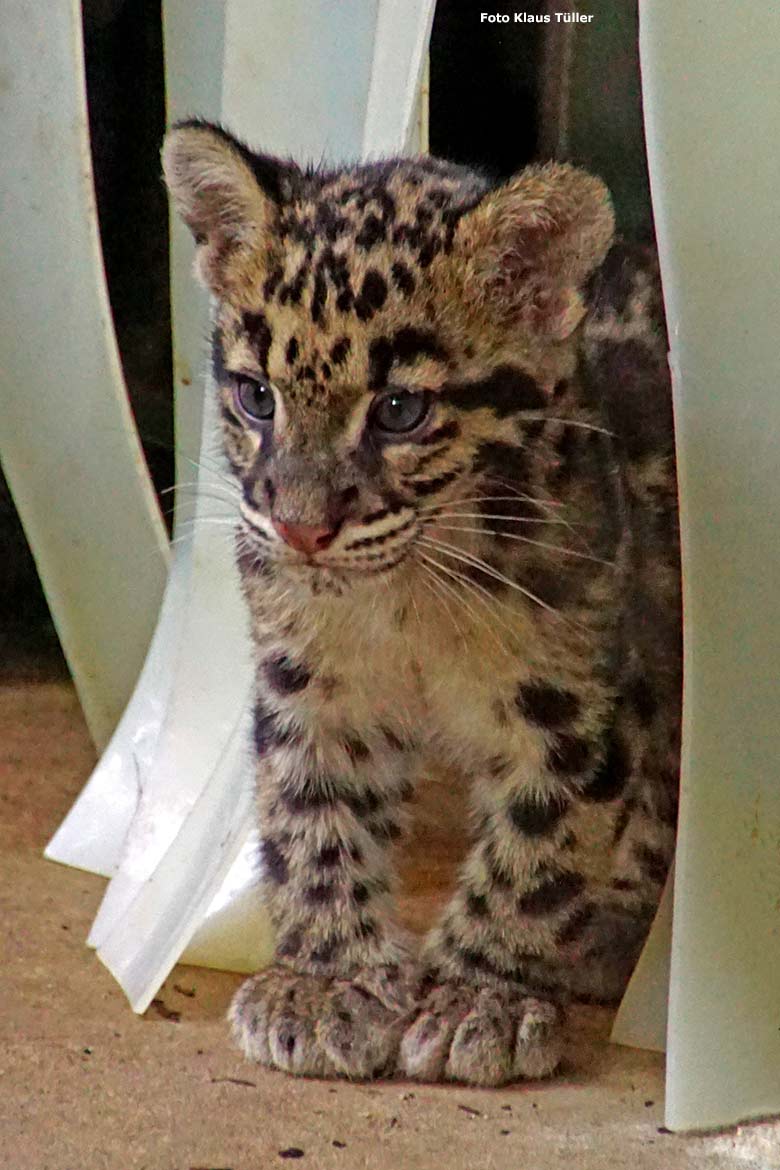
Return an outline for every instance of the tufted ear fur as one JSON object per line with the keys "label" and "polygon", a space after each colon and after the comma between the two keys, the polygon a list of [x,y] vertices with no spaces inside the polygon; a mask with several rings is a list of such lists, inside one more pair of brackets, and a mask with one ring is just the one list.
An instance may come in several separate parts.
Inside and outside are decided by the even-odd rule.
{"label": "tufted ear fur", "polygon": [[603,261],[614,234],[614,217],[609,194],[602,181],[568,164],[549,164],[531,167],[487,195],[476,208],[461,219],[456,237],[456,254],[467,261],[464,273],[466,297],[549,339],[563,339],[571,333],[583,316],[584,309],[579,289],[590,273]]}
{"label": "tufted ear fur", "polygon": [[198,245],[195,268],[198,279],[218,295],[223,291],[225,270],[235,252],[245,247],[256,247],[271,235],[280,204],[289,197],[299,171],[294,164],[254,153],[220,127],[201,121],[186,121],[176,125],[165,139],[162,156],[165,179],[177,211],[192,233]]}

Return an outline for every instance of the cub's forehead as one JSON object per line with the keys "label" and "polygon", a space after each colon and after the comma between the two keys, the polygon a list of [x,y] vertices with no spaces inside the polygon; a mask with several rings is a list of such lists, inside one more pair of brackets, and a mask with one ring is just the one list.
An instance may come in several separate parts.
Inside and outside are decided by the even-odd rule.
{"label": "cub's forehead", "polygon": [[430,269],[446,264],[460,217],[480,200],[483,189],[471,173],[427,160],[353,169],[311,181],[282,207],[272,235],[246,262],[232,294],[222,308],[220,323],[226,360],[232,368],[256,369],[283,385],[318,387],[322,393],[339,384],[378,390],[404,367],[404,384],[440,385],[452,357],[437,314],[437,284]]}

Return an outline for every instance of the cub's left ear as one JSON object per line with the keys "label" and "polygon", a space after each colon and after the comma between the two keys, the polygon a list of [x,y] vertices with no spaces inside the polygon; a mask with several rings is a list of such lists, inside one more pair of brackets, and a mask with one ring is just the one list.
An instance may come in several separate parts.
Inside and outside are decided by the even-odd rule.
{"label": "cub's left ear", "polygon": [[456,254],[466,262],[463,274],[468,298],[548,339],[562,339],[572,332],[585,313],[579,288],[604,258],[614,235],[614,218],[609,192],[600,180],[568,164],[547,164],[529,168],[486,196],[475,209],[461,219],[456,236]]}

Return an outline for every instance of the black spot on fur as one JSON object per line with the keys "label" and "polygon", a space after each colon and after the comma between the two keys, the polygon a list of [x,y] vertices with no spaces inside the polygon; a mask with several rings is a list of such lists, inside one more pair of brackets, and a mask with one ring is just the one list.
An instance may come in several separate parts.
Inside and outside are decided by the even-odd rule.
{"label": "black spot on fur", "polygon": [[368,387],[372,390],[382,389],[387,383],[393,360],[393,349],[392,342],[386,337],[380,337],[371,342],[369,350],[369,364]]}
{"label": "black spot on fur", "polygon": [[545,565],[531,563],[520,566],[514,578],[518,585],[545,605],[555,609],[576,597],[577,593],[571,574],[557,572]]}
{"label": "black spot on fur", "polygon": [[478,918],[483,918],[487,916],[489,912],[487,898],[482,894],[471,892],[468,894],[466,904],[468,913],[472,916]]}
{"label": "black spot on fur", "polygon": [[358,761],[363,761],[370,757],[370,751],[367,745],[358,736],[350,736],[345,739],[344,744],[346,751],[353,760]]}
{"label": "black spot on fur", "polygon": [[389,508],[384,507],[363,517],[361,523],[367,525],[377,522],[385,518],[389,513]]}
{"label": "black spot on fur", "polygon": [[303,939],[301,929],[295,929],[278,941],[276,952],[279,957],[292,958],[299,954]]}
{"label": "black spot on fur", "polygon": [[318,781],[307,779],[302,786],[283,785],[280,792],[281,799],[288,811],[294,814],[304,814],[331,807],[336,799],[331,788]]}
{"label": "black spot on fur", "polygon": [[442,246],[440,242],[437,238],[433,237],[424,241],[418,253],[418,263],[420,268],[424,270],[429,267],[434,258],[441,250]]}
{"label": "black spot on fur", "polygon": [[321,847],[317,855],[317,863],[320,867],[327,868],[331,868],[340,864],[342,856],[342,851],[340,845],[326,845]]}
{"label": "black spot on fur", "polygon": [[329,963],[342,948],[343,944],[339,937],[331,935],[318,947],[312,950],[310,954],[310,960],[315,963]]}
{"label": "black spot on fur", "polygon": [[314,279],[310,310],[312,322],[317,325],[321,320],[327,297],[327,286],[323,272],[321,267],[318,267]]}
{"label": "black spot on fur", "polygon": [[352,890],[352,897],[355,903],[359,905],[365,904],[368,900],[370,895],[367,886],[363,883],[355,883]]}
{"label": "black spot on fur", "polygon": [[475,471],[485,474],[487,478],[490,498],[480,500],[479,509],[490,521],[487,527],[500,536],[519,533],[517,526],[513,521],[528,519],[542,519],[542,514],[533,501],[524,498],[524,492],[516,490],[527,487],[528,464],[526,454],[522,449],[512,444],[499,441],[481,443],[475,452],[473,466]]}
{"label": "black spot on fur", "polygon": [[282,656],[265,661],[263,665],[265,675],[270,685],[278,692],[282,694],[290,694],[298,692],[307,686],[311,677],[309,671],[302,665],[293,663],[287,656]]}
{"label": "black spot on fur", "polygon": [[527,461],[525,453],[519,446],[501,441],[487,441],[480,444],[475,452],[473,460],[474,470],[488,475],[515,482],[523,481],[527,473]]}
{"label": "black spot on fur", "polygon": [[380,808],[383,802],[381,797],[372,790],[367,789],[362,792],[350,792],[344,793],[342,799],[349,809],[361,820],[374,813]]}
{"label": "black spot on fur", "polygon": [[531,722],[540,727],[554,729],[570,724],[580,713],[580,701],[571,691],[543,683],[528,683],[520,685],[516,698],[516,704],[520,712]]}
{"label": "black spot on fur", "polygon": [[387,295],[387,286],[386,282],[380,273],[374,269],[369,269],[364,278],[359,295],[355,302],[355,312],[360,320],[367,321],[384,305]]}
{"label": "black spot on fur", "polygon": [[515,766],[513,761],[505,756],[497,755],[490,758],[486,761],[484,766],[487,773],[492,779],[504,779],[513,771]]}
{"label": "black spot on fur", "polygon": [[393,281],[400,292],[405,296],[411,296],[415,290],[416,286],[414,278],[410,270],[404,263],[397,261],[392,265],[391,274]]}
{"label": "black spot on fur", "polygon": [[402,835],[402,831],[399,825],[388,818],[385,818],[376,822],[369,823],[367,826],[369,832],[374,839],[380,841],[394,841],[399,839]]}
{"label": "black spot on fur", "polygon": [[266,302],[272,298],[283,278],[283,270],[280,266],[276,266],[271,272],[264,283],[263,288],[263,297]]}
{"label": "black spot on fur", "polygon": [[586,904],[576,909],[569,918],[556,933],[556,942],[560,945],[569,945],[579,940],[593,921],[595,914],[595,909],[590,903]]}
{"label": "black spot on fur", "polygon": [[446,353],[432,332],[411,327],[405,327],[391,337],[380,337],[373,340],[369,350],[369,389],[376,390],[384,388],[387,384],[391,368],[394,360],[406,364],[412,364],[419,356],[428,356],[442,361],[446,360]]}
{"label": "black spot on fur", "polygon": [[392,239],[394,244],[399,245],[405,245],[412,249],[417,250],[421,248],[425,241],[425,233],[422,227],[415,224],[407,224],[403,223],[398,225],[393,232]]}
{"label": "black spot on fur", "polygon": [[590,757],[590,747],[586,740],[576,735],[558,734],[547,754],[547,766],[549,770],[557,774],[571,775],[581,773],[586,770]]}
{"label": "black spot on fur", "polygon": [[268,355],[272,341],[272,334],[265,317],[262,312],[244,312],[242,316],[242,325],[255,352],[261,369],[267,370]]}
{"label": "black spot on fur", "polygon": [[258,755],[262,756],[272,747],[286,740],[286,736],[279,729],[276,715],[267,708],[263,702],[259,701],[255,705],[253,730],[255,748]]}
{"label": "black spot on fur", "polygon": [[287,862],[276,840],[272,838],[265,838],[261,845],[261,850],[265,873],[277,884],[285,884],[289,878],[289,872]]}
{"label": "black spot on fur", "polygon": [[334,211],[330,203],[325,202],[318,205],[315,217],[315,231],[320,235],[333,242],[346,231],[349,225],[347,219]]}
{"label": "black spot on fur", "polygon": [[385,726],[382,726],[381,730],[384,737],[390,747],[397,751],[404,751],[406,746],[402,739],[391,729]]}
{"label": "black spot on fur", "polygon": [[534,888],[518,897],[517,906],[520,913],[531,916],[540,916],[556,912],[581,893],[585,885],[585,881],[581,874],[565,871],[560,871],[548,875]]}
{"label": "black spot on fur", "polygon": [[443,399],[462,410],[490,409],[500,418],[529,409],[540,409],[546,406],[546,398],[540,386],[529,374],[512,366],[502,365],[493,370],[490,375],[478,381],[447,387],[442,392]]}
{"label": "black spot on fur", "polygon": [[420,446],[427,446],[455,439],[460,435],[461,431],[460,425],[455,419],[451,419],[432,430],[423,438],[419,440]]}
{"label": "black spot on fur", "polygon": [[545,432],[546,428],[546,421],[543,419],[533,419],[531,420],[524,420],[522,424],[523,437],[528,445],[539,441]]}
{"label": "black spot on fur", "polygon": [[665,883],[668,867],[668,862],[663,853],[644,844],[640,843],[634,846],[633,853],[643,873],[651,880],[659,884]]}
{"label": "black spot on fur", "polygon": [[635,267],[632,261],[630,250],[623,243],[617,243],[611,247],[600,267],[592,275],[586,287],[586,300],[595,319],[600,320],[612,312],[619,317],[624,315],[628,307],[628,302],[635,289]]}
{"label": "black spot on fur", "polygon": [[323,882],[306,888],[304,892],[304,899],[311,905],[320,906],[329,904],[334,900],[335,894],[335,890],[332,884]]}
{"label": "black spot on fur", "polygon": [[574,428],[565,427],[563,432],[554,445],[554,450],[557,463],[550,476],[551,482],[559,485],[570,481],[576,472],[580,449],[579,440]]}
{"label": "black spot on fur", "polygon": [[279,292],[279,302],[283,305],[289,303],[294,305],[299,303],[305,285],[309,270],[309,262],[305,261],[301,266],[293,279],[282,286]]}
{"label": "black spot on fur", "polygon": [[613,848],[619,843],[623,836],[630,820],[632,809],[628,801],[621,803],[613,826],[612,841],[611,843]]}
{"label": "black spot on fur", "polygon": [[336,299],[336,306],[339,311],[343,313],[349,312],[353,306],[354,298],[351,290],[347,288],[340,290]]}
{"label": "black spot on fur", "polygon": [[509,806],[508,813],[511,823],[523,834],[530,837],[539,837],[548,835],[556,829],[569,807],[568,801],[560,795],[534,796],[530,795],[516,797]]}
{"label": "black spot on fur", "polygon": [[368,213],[355,239],[356,246],[366,251],[370,250],[385,239],[386,231],[383,221],[373,213]]}
{"label": "black spot on fur", "polygon": [[615,799],[623,792],[631,770],[631,759],[627,745],[620,735],[614,733],[610,737],[605,758],[583,790],[581,795],[586,799],[596,802],[607,802]]}
{"label": "black spot on fur", "polygon": [[299,352],[299,347],[298,342],[295,336],[292,336],[288,342],[286,353],[286,361],[288,365],[293,365],[297,359]]}
{"label": "black spot on fur", "polygon": [[457,479],[460,475],[463,469],[460,467],[456,467],[434,478],[420,481],[411,481],[410,485],[414,493],[418,497],[425,497],[442,490]]}
{"label": "black spot on fur", "polygon": [[409,364],[419,357],[430,357],[442,361],[446,360],[446,351],[431,331],[409,327],[397,331],[392,340],[394,356],[398,362]]}
{"label": "black spot on fur", "polygon": [[338,366],[342,364],[346,359],[351,349],[351,339],[345,336],[338,339],[333,345],[330,352],[330,357],[333,364]]}
{"label": "black spot on fur", "polygon": [[673,424],[672,409],[665,345],[653,349],[641,340],[629,338],[619,341],[603,341],[599,343],[587,379],[590,386],[604,388],[602,399],[608,425],[631,460],[640,460],[650,455],[666,453],[672,449]]}
{"label": "black spot on fur", "polygon": [[456,952],[463,965],[472,970],[481,971],[496,978],[506,979],[506,972],[497,966],[484,952],[472,947],[457,947]]}
{"label": "black spot on fur", "polygon": [[646,677],[638,675],[628,680],[624,688],[624,694],[627,702],[632,710],[636,713],[642,724],[646,726],[651,723],[658,710],[658,701],[649,682]]}
{"label": "black spot on fur", "polygon": [[269,564],[256,549],[248,549],[242,544],[236,549],[236,560],[242,578],[263,577],[272,576],[272,570]]}

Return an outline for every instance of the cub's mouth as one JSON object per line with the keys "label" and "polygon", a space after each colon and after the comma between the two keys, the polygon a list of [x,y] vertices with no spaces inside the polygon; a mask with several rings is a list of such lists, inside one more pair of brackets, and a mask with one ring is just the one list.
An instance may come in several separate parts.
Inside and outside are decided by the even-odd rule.
{"label": "cub's mouth", "polygon": [[342,583],[364,577],[387,573],[399,567],[411,554],[420,525],[410,508],[407,515],[397,516],[393,525],[381,527],[380,520],[371,528],[348,525],[326,541],[317,530],[300,531],[302,526],[279,524],[245,504],[241,508],[241,521],[238,531],[239,566],[244,573],[266,574],[272,570],[310,582],[332,579]]}

